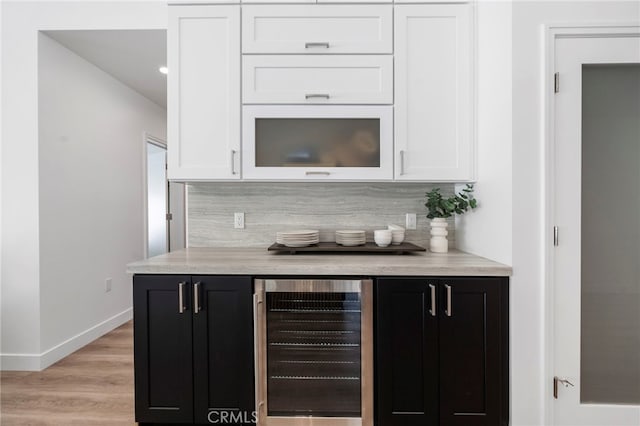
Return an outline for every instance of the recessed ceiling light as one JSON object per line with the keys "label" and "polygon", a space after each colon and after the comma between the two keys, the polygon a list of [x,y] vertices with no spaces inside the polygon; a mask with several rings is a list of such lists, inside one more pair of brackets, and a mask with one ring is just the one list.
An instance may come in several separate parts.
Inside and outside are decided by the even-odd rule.
{"label": "recessed ceiling light", "polygon": [[159,72],[166,75],[167,73],[168,75],[168,68],[165,66],[160,66],[158,70],[159,70]]}

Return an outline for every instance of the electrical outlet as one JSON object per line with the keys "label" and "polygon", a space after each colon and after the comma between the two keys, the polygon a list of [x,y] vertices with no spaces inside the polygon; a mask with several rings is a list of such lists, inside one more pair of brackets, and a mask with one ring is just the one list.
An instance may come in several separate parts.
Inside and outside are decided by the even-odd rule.
{"label": "electrical outlet", "polygon": [[111,291],[112,287],[112,278],[106,278],[105,281],[105,292],[107,293]]}
{"label": "electrical outlet", "polygon": [[241,212],[236,212],[238,213],[234,213],[234,228],[239,229],[244,229],[245,227],[245,213]]}
{"label": "electrical outlet", "polygon": [[406,229],[409,230],[415,230],[417,227],[417,217],[415,213],[407,213],[406,216]]}

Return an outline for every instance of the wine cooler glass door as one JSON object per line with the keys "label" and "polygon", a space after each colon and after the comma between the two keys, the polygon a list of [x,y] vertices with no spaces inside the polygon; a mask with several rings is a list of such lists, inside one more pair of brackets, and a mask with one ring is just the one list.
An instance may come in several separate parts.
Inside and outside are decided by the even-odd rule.
{"label": "wine cooler glass door", "polygon": [[303,417],[362,419],[363,396],[362,392],[363,376],[362,320],[363,304],[361,289],[362,281],[313,281],[265,280],[264,306],[266,323],[264,343],[266,386],[266,418]]}

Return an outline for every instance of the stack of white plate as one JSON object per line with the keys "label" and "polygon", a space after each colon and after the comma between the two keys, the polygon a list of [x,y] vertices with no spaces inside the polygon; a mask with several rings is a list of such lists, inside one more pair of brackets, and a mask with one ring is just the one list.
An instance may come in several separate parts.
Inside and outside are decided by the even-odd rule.
{"label": "stack of white plate", "polygon": [[366,240],[365,231],[361,230],[337,230],[335,233],[336,243],[345,246],[356,246],[365,244]]}
{"label": "stack of white plate", "polygon": [[304,247],[315,244],[319,242],[319,230],[295,230],[293,231],[277,232],[276,237],[276,243],[284,245],[288,247]]}

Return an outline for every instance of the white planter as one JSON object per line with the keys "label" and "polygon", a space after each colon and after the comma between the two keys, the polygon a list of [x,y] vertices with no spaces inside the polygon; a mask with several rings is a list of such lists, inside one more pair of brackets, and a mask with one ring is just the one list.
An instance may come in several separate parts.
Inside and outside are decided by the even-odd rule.
{"label": "white planter", "polygon": [[448,224],[445,218],[435,218],[430,221],[431,229],[430,251],[437,253],[448,253],[448,242],[447,238],[448,232]]}

